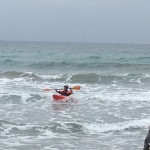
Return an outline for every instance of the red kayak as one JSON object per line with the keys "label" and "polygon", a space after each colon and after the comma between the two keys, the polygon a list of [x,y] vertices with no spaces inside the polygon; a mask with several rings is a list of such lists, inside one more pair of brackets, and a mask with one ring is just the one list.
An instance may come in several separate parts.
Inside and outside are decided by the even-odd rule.
{"label": "red kayak", "polygon": [[56,95],[53,95],[53,100],[58,101],[67,101],[68,100],[68,96],[58,95],[54,94]]}
{"label": "red kayak", "polygon": [[77,99],[76,99],[71,96],[66,96],[55,94],[53,96],[53,100],[56,101],[61,102],[59,101],[66,102],[72,102],[76,103],[77,101]]}

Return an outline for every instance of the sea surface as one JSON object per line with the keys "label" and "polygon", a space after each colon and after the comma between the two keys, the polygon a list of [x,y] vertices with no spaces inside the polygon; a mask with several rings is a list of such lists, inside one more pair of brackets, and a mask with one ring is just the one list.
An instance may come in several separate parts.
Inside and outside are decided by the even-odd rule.
{"label": "sea surface", "polygon": [[[87,43],[66,43],[34,42],[20,42],[0,41],[0,149],[5,150],[108,150],[141,150],[150,125],[150,45],[122,44],[109,44]],[[48,92],[43,92],[44,88],[58,89],[63,88],[66,83],[70,87],[81,86],[81,90],[74,90],[73,98],[77,101],[63,102],[54,102],[51,95],[55,94],[55,89]]]}

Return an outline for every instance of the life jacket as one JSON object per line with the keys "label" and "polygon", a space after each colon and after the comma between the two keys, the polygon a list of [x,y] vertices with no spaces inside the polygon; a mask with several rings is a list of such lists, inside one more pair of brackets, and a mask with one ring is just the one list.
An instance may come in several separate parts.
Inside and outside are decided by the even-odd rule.
{"label": "life jacket", "polygon": [[70,91],[59,91],[59,92],[61,95],[68,96],[72,94],[72,92]]}

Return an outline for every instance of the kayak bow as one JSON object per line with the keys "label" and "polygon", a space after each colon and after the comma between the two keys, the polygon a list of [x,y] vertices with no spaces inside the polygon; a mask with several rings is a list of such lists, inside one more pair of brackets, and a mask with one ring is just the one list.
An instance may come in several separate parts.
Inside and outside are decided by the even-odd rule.
{"label": "kayak bow", "polygon": [[68,96],[58,95],[54,94],[53,96],[53,100],[58,101],[66,101],[68,98]]}

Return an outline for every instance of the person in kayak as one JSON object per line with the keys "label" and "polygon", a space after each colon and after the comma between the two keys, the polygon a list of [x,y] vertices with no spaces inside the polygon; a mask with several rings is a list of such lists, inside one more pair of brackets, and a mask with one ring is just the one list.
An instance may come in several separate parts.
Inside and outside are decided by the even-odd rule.
{"label": "person in kayak", "polygon": [[[67,86],[69,85],[65,85],[64,88],[64,90],[60,91],[59,92],[56,88],[55,90],[56,92],[64,96],[68,96],[72,94],[73,94],[73,93],[72,89]],[[69,90],[68,91],[68,89],[69,89]]]}

